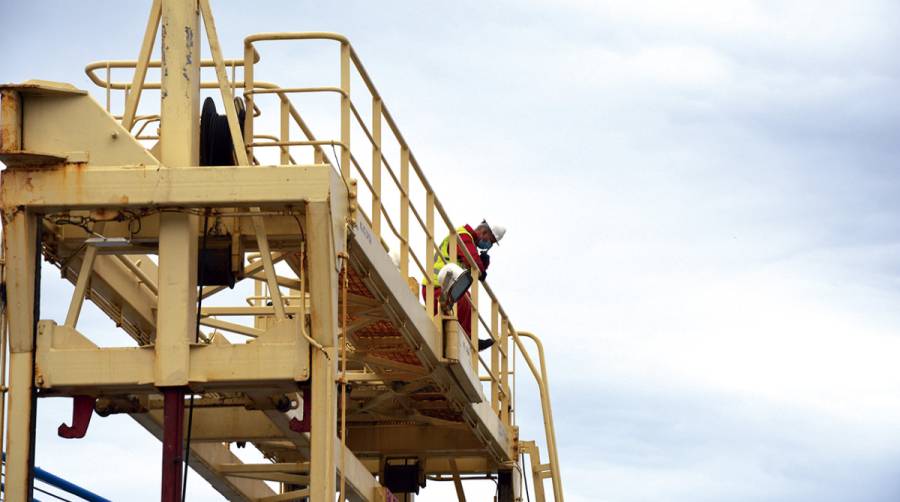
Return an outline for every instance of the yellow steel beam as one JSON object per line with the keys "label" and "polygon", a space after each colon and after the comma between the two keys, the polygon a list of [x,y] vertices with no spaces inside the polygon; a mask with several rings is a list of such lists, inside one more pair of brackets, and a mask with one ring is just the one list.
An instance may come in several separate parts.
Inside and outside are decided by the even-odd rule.
{"label": "yellow steel beam", "polygon": [[333,441],[337,433],[337,399],[335,385],[337,364],[338,298],[338,279],[330,209],[328,203],[310,203],[307,208],[305,228],[308,242],[309,282],[311,309],[311,335],[323,349],[312,351],[312,376],[311,380],[312,406],[310,457],[313,461],[310,468],[312,500],[325,500],[334,496],[336,490],[335,479],[336,466]]}
{"label": "yellow steel beam", "polygon": [[453,471],[453,480],[458,499],[458,502],[466,502],[466,498],[463,486],[461,480],[457,464],[455,458],[450,458],[449,461],[451,468]]}
{"label": "yellow steel beam", "polygon": [[225,331],[239,334],[255,338],[260,336],[265,332],[262,330],[244,325],[207,317],[202,317],[200,321],[201,325],[210,327]]}
{"label": "yellow steel beam", "polygon": [[[267,306],[228,306],[226,307],[202,307],[201,314],[203,316],[270,316],[274,315],[274,311],[273,307]],[[293,315],[299,313],[301,310],[299,306],[289,306],[285,308],[286,313]]]}
{"label": "yellow steel beam", "polygon": [[216,467],[222,472],[228,474],[239,473],[258,473],[262,474],[269,473],[309,473],[309,462],[281,462],[279,463],[251,464],[240,463],[232,464],[222,464]]}
{"label": "yellow steel beam", "polygon": [[[220,442],[253,441],[283,439],[283,434],[260,410],[248,410],[241,407],[195,407],[193,414],[193,424],[191,438],[191,442]],[[162,422],[163,413],[160,408],[149,412],[157,422]]]}
{"label": "yellow steel beam", "polygon": [[[83,393],[89,390],[98,393],[151,390],[154,384],[154,365],[156,358],[152,347],[122,348],[99,348],[74,329],[57,325],[52,321],[40,321],[38,333],[38,348],[35,364],[39,371],[37,382],[39,387],[58,392]],[[275,387],[296,388],[294,382],[307,380],[309,372],[309,342],[295,335],[298,331],[297,320],[288,320],[275,325],[252,343],[234,345],[219,343],[193,345],[189,352],[189,371],[185,381],[198,389],[240,389],[250,385]]]}
{"label": "yellow steel beam", "polygon": [[[66,318],[65,325],[72,328],[76,327],[86,293],[87,293],[88,282],[91,276],[91,272],[99,249],[95,246],[89,246],[85,251],[81,266]],[[98,233],[102,233],[105,222],[98,222],[91,231]]]}
{"label": "yellow steel beam", "polygon": [[239,202],[241,206],[263,205],[296,206],[303,202],[328,200],[331,178],[335,175],[331,168],[323,166],[239,167],[170,167],[161,169],[157,166],[114,166],[85,168],[77,164],[66,164],[61,166],[30,170],[8,169],[0,180],[0,196],[5,207],[24,206],[38,208],[42,211],[55,211],[85,208],[158,207],[233,207]]}
{"label": "yellow steel beam", "polygon": [[33,433],[35,425],[34,414],[33,373],[35,276],[40,266],[37,244],[38,225],[36,216],[26,211],[5,211],[3,215],[5,236],[4,243],[4,252],[6,275],[8,328],[10,353],[8,407],[6,476],[4,480],[6,499],[11,502],[24,502],[31,499],[32,472],[30,468],[34,457]]}
{"label": "yellow steel beam", "polygon": [[[50,157],[68,158],[92,165],[120,165],[128,159],[135,164],[155,165],[160,162],[151,154],[116,120],[98,103],[86,93],[66,84],[51,82],[34,83],[30,81],[23,84],[6,86],[7,89],[20,91],[21,101],[20,143],[24,149],[19,152],[27,158],[27,154],[44,154]],[[9,166],[14,166],[20,162],[15,155],[4,151],[4,161]],[[44,92],[33,92],[36,84]]]}
{"label": "yellow steel beam", "polygon": [[416,455],[429,456],[486,454],[485,445],[461,423],[459,426],[405,425],[372,425],[364,427],[358,426],[349,427],[347,443],[349,448],[360,455],[378,454],[389,455]]}
{"label": "yellow steel beam", "polygon": [[[101,255],[96,257],[89,283],[91,300],[140,344],[150,344],[155,337],[155,312],[157,308],[157,296],[144,286],[126,266],[112,256]],[[82,256],[75,256],[70,261],[67,270],[63,270],[63,276],[75,282],[77,279],[76,272],[82,264]],[[155,285],[156,266],[148,257],[144,257],[140,266],[147,276],[152,278]]]}
{"label": "yellow steel beam", "polygon": [[304,498],[309,496],[311,492],[310,489],[301,489],[281,493],[281,494],[262,498],[257,502],[285,502]]}
{"label": "yellow steel beam", "polygon": [[544,473],[541,468],[540,460],[539,449],[534,441],[521,441],[519,444],[520,451],[530,457],[530,465],[531,469],[536,502],[545,502],[546,498],[544,484]]}

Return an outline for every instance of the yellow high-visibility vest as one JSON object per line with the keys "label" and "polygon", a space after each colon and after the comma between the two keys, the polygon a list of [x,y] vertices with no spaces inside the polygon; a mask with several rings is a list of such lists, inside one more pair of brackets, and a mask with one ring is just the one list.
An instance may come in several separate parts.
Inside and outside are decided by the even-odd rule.
{"label": "yellow high-visibility vest", "polygon": [[[469,233],[465,226],[463,226],[456,229],[456,233],[446,237],[438,248],[435,253],[433,271],[431,279],[434,286],[439,286],[438,277],[439,272],[446,264],[451,262],[450,257],[450,239],[464,234],[469,235]],[[423,279],[422,284],[427,286],[427,280]],[[460,265],[464,268],[468,268],[468,266]],[[457,246],[460,246],[459,242],[457,242]]]}

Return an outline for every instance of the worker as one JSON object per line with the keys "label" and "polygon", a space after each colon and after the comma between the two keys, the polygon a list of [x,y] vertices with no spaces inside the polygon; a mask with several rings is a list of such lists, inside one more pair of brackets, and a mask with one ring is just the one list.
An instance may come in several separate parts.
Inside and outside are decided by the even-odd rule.
{"label": "worker", "polygon": [[[487,270],[490,264],[489,250],[502,239],[506,231],[505,227],[490,224],[483,220],[478,226],[474,228],[467,224],[457,229],[455,233],[448,236],[444,239],[435,254],[435,261],[432,275],[430,279],[434,287],[434,314],[437,314],[441,289],[438,277],[441,270],[446,264],[450,263],[450,238],[458,238],[456,263],[464,269],[472,269],[463,250],[465,249],[472,258],[479,273],[479,279],[483,281],[487,275]],[[467,291],[457,302],[457,318],[467,335],[471,338],[471,312],[472,308],[470,296]],[[493,345],[494,339],[478,339],[478,351],[485,350]],[[427,300],[427,279],[423,279],[422,292],[423,299]]]}

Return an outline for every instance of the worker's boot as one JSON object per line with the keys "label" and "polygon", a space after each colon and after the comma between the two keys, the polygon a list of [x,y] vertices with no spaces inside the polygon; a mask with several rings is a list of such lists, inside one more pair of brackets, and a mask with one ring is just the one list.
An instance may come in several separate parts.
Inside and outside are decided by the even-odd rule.
{"label": "worker's boot", "polygon": [[478,351],[480,352],[485,350],[489,348],[495,344],[493,343],[495,343],[493,339],[479,339],[478,342]]}

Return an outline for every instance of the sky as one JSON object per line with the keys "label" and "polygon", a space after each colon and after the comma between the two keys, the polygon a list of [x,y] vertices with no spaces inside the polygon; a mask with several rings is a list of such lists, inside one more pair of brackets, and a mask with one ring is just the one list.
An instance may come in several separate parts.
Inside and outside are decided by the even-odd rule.
{"label": "sky", "polygon": [[[509,227],[502,244],[493,250],[489,281],[518,329],[537,332],[546,346],[563,479],[567,501],[650,501],[883,502],[900,500],[900,320],[895,307],[900,299],[900,174],[896,173],[900,153],[892,134],[900,125],[899,3],[888,1],[646,1],[272,2],[240,3],[221,0],[213,3],[224,52],[239,58],[243,36],[260,31],[335,31],[349,36],[454,222],[489,220]],[[104,97],[84,76],[83,65],[98,59],[133,59],[137,55],[149,1],[88,0],[77,2],[9,2],[0,18],[0,81],[40,78],[67,81]],[[55,439],[55,426],[67,417],[66,402],[40,403],[37,464],[117,500],[156,500],[160,445],[126,417],[96,418],[86,440],[75,442]],[[336,77],[331,59],[294,46],[270,44],[264,53],[266,78],[288,86],[317,72]],[[518,420],[525,437],[541,439],[539,405],[523,371],[519,384]],[[65,286],[47,270],[43,314],[65,318]],[[90,307],[78,328],[99,338],[112,336],[112,325]],[[219,500],[196,475],[189,482],[190,500]],[[455,500],[450,486],[429,486],[418,501]],[[491,486],[472,484],[470,500],[490,500]]]}

